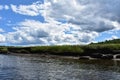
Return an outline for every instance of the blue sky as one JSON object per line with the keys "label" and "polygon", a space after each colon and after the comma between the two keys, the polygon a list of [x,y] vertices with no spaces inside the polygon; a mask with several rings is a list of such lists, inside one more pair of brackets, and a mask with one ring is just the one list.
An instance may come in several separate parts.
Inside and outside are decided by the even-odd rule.
{"label": "blue sky", "polygon": [[96,42],[120,38],[120,13],[119,9],[120,5],[120,0],[70,0],[72,1],[66,0],[0,0],[0,45],[29,45],[54,45],[75,44],[84,44],[92,42]]}

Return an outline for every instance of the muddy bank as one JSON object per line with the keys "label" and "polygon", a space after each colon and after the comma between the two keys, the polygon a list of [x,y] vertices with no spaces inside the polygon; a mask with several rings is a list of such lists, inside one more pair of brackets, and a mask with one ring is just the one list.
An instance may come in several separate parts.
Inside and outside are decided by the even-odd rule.
{"label": "muddy bank", "polygon": [[81,60],[82,59],[90,60],[97,59],[101,59],[114,60],[120,60],[120,54],[107,54],[95,53],[91,55],[84,55],[74,56],[70,55],[72,56],[62,55],[55,55],[47,53],[16,53],[10,52],[7,54],[19,55],[23,56],[27,55],[32,56],[30,55],[34,56],[38,56],[39,55],[41,57],[56,58],[60,58],[73,59]]}

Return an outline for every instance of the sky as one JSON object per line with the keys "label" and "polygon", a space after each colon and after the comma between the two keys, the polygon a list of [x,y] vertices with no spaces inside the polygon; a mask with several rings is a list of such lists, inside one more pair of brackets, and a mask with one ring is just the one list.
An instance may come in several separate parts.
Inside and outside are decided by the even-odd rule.
{"label": "sky", "polygon": [[0,0],[0,45],[11,46],[24,46],[45,45],[70,45],[87,44],[93,42],[100,42],[100,41],[116,39],[120,38],[120,9],[119,11],[120,5],[120,0]]}

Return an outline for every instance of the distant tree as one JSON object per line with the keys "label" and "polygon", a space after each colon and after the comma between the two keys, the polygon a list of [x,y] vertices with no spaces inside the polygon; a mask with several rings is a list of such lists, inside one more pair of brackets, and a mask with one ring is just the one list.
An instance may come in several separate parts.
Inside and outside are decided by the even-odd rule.
{"label": "distant tree", "polygon": [[90,43],[93,44],[120,44],[120,39],[115,39],[111,40],[106,40],[102,42],[94,43]]}

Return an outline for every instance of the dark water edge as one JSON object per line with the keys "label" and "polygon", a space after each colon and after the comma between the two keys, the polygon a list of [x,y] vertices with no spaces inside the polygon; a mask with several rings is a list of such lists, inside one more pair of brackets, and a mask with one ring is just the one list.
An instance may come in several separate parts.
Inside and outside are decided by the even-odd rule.
{"label": "dark water edge", "polygon": [[112,60],[79,60],[71,59],[59,58],[45,57],[35,54],[27,54],[17,55],[12,54],[6,55],[0,54],[0,80],[120,80],[120,61]]}

